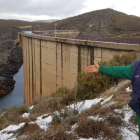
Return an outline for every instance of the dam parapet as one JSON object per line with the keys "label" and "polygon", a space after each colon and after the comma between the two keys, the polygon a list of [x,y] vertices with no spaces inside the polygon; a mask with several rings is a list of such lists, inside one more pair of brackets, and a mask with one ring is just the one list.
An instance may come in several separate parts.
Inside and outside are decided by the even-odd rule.
{"label": "dam parapet", "polygon": [[[56,35],[55,29],[54,31],[40,31],[33,32],[35,31],[22,32],[18,34],[19,41],[21,45],[23,50],[24,70],[24,88],[25,104],[31,104],[34,99],[41,97],[49,97],[52,93],[56,92],[59,88],[64,87],[70,89],[74,87],[76,83],[77,75],[80,72],[85,71],[86,66],[93,64],[94,59],[96,62],[102,61],[106,61],[112,59],[114,55],[118,54],[121,55],[130,52],[137,52],[140,48],[140,44],[130,44],[120,43],[106,42],[98,41],[84,40],[68,38],[63,38],[62,35],[66,35],[64,30],[59,37],[60,33]],[[76,31],[69,31],[69,35],[74,36],[78,36],[80,32]],[[52,33],[52,36],[49,34]]]}

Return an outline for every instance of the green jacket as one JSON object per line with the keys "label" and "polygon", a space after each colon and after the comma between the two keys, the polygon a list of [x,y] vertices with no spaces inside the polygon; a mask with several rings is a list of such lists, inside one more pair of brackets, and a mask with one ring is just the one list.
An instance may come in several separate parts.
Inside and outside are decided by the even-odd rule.
{"label": "green jacket", "polygon": [[[132,71],[134,64],[132,64],[128,66],[100,66],[99,69],[99,73],[101,73],[108,76],[113,76],[125,79],[127,79],[131,80],[132,76]],[[136,114],[136,117],[138,122],[139,132],[140,130],[140,115],[138,114]],[[139,140],[140,140],[140,135],[139,136]],[[140,132],[138,133],[140,134]]]}
{"label": "green jacket", "polygon": [[99,69],[99,73],[103,74],[104,75],[108,75],[106,76],[113,77],[113,76],[116,77],[126,79],[132,80],[131,79],[132,75],[132,71],[134,64],[130,64],[132,65],[124,66],[100,66]]}

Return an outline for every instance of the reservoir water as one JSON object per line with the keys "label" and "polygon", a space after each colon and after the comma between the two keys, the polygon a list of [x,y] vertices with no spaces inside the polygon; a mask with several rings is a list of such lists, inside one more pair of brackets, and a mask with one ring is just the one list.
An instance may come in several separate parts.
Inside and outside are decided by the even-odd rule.
{"label": "reservoir water", "polygon": [[16,105],[20,105],[24,104],[24,95],[23,80],[23,65],[22,65],[19,70],[13,77],[16,82],[15,85],[15,87],[12,92],[2,97],[0,97],[0,110],[4,109],[8,109],[13,106]]}

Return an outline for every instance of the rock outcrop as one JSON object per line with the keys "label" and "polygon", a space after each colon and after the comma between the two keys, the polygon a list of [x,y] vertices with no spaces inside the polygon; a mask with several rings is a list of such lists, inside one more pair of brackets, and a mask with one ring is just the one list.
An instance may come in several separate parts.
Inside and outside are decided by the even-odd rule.
{"label": "rock outcrop", "polygon": [[0,57],[1,55],[0,62],[0,96],[5,95],[12,91],[14,88],[15,80],[13,80],[13,76],[17,71],[18,73],[18,70],[22,64],[23,63],[22,54],[22,48],[20,46],[16,45],[14,45],[13,41],[7,41],[3,42],[0,46]]}
{"label": "rock outcrop", "polygon": [[13,80],[13,77],[0,77],[0,96],[5,95],[10,92],[14,89],[15,80]]}

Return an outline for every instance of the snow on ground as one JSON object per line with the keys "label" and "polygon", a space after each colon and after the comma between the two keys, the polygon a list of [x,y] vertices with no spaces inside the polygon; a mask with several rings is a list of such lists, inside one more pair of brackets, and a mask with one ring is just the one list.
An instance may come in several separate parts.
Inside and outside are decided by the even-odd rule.
{"label": "snow on ground", "polygon": [[122,134],[123,138],[122,140],[139,140],[138,136],[127,128],[124,127],[120,130],[122,130]]}
{"label": "snow on ground", "polygon": [[0,131],[0,140],[16,140],[15,136],[14,138],[13,135],[12,131],[16,131],[23,127],[25,124],[26,123],[21,123],[18,125],[11,125],[4,129]]}
{"label": "snow on ground", "polygon": [[15,131],[19,129],[25,125],[25,123],[21,123],[18,125],[11,125],[4,129],[0,131],[0,133],[7,132]]}
{"label": "snow on ground", "polygon": [[110,97],[104,100],[101,104],[102,105],[108,101],[110,101],[112,99],[113,95],[110,96]]}
{"label": "snow on ground", "polygon": [[27,117],[31,114],[29,113],[24,113],[22,116],[22,118],[29,118]]}
{"label": "snow on ground", "polygon": [[96,139],[90,138],[88,139],[84,138],[81,138],[77,140],[98,140]]}
{"label": "snow on ground", "polygon": [[115,101],[108,103],[104,105],[104,107],[108,107],[117,103],[118,102],[113,102]]}
{"label": "snow on ground", "polygon": [[128,86],[126,89],[127,92],[132,92],[132,91]]}
{"label": "snow on ground", "polygon": [[[31,122],[28,124],[32,124],[36,123],[39,127],[45,131],[49,128],[49,123],[53,122],[52,121],[53,116],[52,115],[48,116],[50,114],[44,114],[44,115],[37,117],[37,118],[35,122]],[[49,117],[46,117],[47,116]],[[44,118],[45,117],[47,118]]]}
{"label": "snow on ground", "polygon": [[[86,100],[82,102],[79,102],[66,107],[69,109],[75,109],[79,111],[79,113],[83,112],[83,111],[92,107],[92,105],[96,105],[98,103],[102,100],[104,100],[101,104],[104,106],[108,106],[115,103],[114,101],[113,101],[109,103],[106,103],[112,99],[113,95],[109,96],[111,97],[105,98],[107,97],[98,98],[91,100]],[[25,125],[25,123],[22,123],[18,125],[11,125],[1,131],[0,132],[0,140],[16,140],[11,131],[15,131],[19,129]],[[52,114],[45,114],[36,118],[36,121],[28,123],[31,124],[32,124],[36,123],[39,127],[45,131],[47,131],[51,122],[52,122],[53,116]],[[133,131],[130,131],[127,127],[123,127],[121,128],[122,132],[123,140],[130,140],[135,139],[133,140],[138,140],[138,136],[135,134],[138,130],[137,131],[138,127],[134,128],[133,126]],[[133,113],[131,109],[127,106],[122,109],[116,109],[113,111],[120,113],[124,112],[124,120],[128,125],[130,127],[132,126],[130,125],[129,124],[129,119],[130,119]],[[89,116],[88,119],[99,120],[103,120],[103,118],[99,118],[98,116]],[[68,133],[73,133],[74,130],[77,126],[77,124],[76,124],[71,127],[71,131],[65,132]],[[79,138],[79,140],[98,140],[96,139],[91,138],[87,139],[83,138]],[[24,118],[29,116],[29,113],[25,113],[21,116]],[[55,111],[54,114],[61,114],[57,111]],[[32,110],[34,106],[32,106],[28,109],[31,110]],[[10,131],[11,133],[9,133]]]}
{"label": "snow on ground", "polygon": [[124,117],[125,122],[127,122],[128,123],[133,114],[133,111],[129,108],[127,107],[129,106],[127,106],[124,111],[125,116]]}
{"label": "snow on ground", "polygon": [[95,116],[90,116],[87,118],[97,121],[105,120],[102,118],[97,117],[99,116],[93,117]]}
{"label": "snow on ground", "polygon": [[1,117],[7,112],[3,112],[0,116]]}
{"label": "snow on ground", "polygon": [[29,110],[31,110],[35,107],[34,106],[33,104],[30,108],[29,106]]}
{"label": "snow on ground", "polygon": [[[129,122],[129,121],[133,114],[133,112],[129,106],[128,105],[123,108],[121,109],[116,109],[113,111],[120,113],[124,112],[124,120],[129,127],[127,129],[127,127],[123,127],[121,128],[123,139],[121,140],[139,140],[139,137],[134,133],[137,132],[138,132],[138,126],[132,126],[134,125]],[[131,128],[131,131],[128,129],[129,128]]]}
{"label": "snow on ground", "polygon": [[40,126],[40,128],[44,130],[45,131],[48,129],[49,125],[49,123],[53,122],[52,121],[52,116],[48,116],[48,117],[43,119],[42,117],[44,116],[39,116],[41,117],[37,117],[36,123]]}
{"label": "snow on ground", "polygon": [[128,105],[123,108],[121,109],[115,109],[114,111],[118,113],[124,113],[124,121],[127,123],[129,123],[129,121],[131,117],[133,114],[133,112],[129,106]]}
{"label": "snow on ground", "polygon": [[13,135],[12,133],[8,134],[7,133],[5,134],[1,134],[0,132],[0,140],[16,140],[15,136],[14,138]]}
{"label": "snow on ground", "polygon": [[92,105],[94,105],[100,102],[103,98],[98,98],[91,100],[86,100],[81,102],[75,103],[77,104],[73,104],[69,106],[68,107],[68,108],[75,109],[79,111],[79,113],[83,112],[83,111],[92,107]]}

